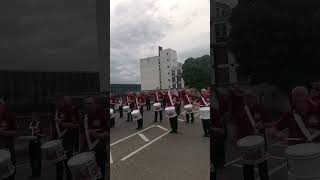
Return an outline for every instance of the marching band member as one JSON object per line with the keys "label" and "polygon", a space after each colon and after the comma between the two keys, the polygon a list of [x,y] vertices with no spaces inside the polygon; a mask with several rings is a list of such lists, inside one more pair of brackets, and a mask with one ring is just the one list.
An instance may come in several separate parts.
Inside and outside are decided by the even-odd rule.
{"label": "marching band member", "polygon": [[[15,115],[11,112],[9,110],[7,106],[6,105],[4,100],[0,99],[0,148],[5,148],[9,150],[11,154],[11,160],[13,165],[15,166],[16,162],[15,155],[15,148],[14,143],[15,145],[14,138],[17,134],[16,129],[16,122]],[[14,180],[15,178],[15,174],[16,172],[15,171],[12,175],[5,179],[3,180]]]}
{"label": "marching band member", "polygon": [[62,142],[64,149],[66,152],[67,159],[63,161],[58,162],[56,165],[56,175],[57,180],[63,180],[63,174],[64,168],[66,171],[67,179],[72,180],[72,176],[69,168],[67,164],[67,161],[72,157],[76,144],[78,140],[77,136],[77,132],[79,127],[79,111],[72,105],[72,101],[70,97],[66,96],[62,97],[59,97],[57,100],[55,116],[56,127],[58,138],[62,139]]}
{"label": "marching band member", "polygon": [[[166,102],[165,102],[167,107],[175,106],[174,97],[175,96],[171,94],[174,94],[174,90],[172,89],[167,91],[169,92],[167,93],[166,94],[164,98]],[[174,117],[169,118],[172,131],[170,132],[173,133],[178,133],[178,117],[176,116]]]}
{"label": "marching band member", "polygon": [[[134,94],[131,92],[129,92],[127,98],[127,104],[130,108],[132,113],[133,109],[134,111],[135,99]],[[132,121],[132,117],[130,111],[128,114],[127,112],[127,118],[128,116],[127,122]]]}
{"label": "marching band member", "polygon": [[[317,108],[309,101],[310,97],[306,88],[302,86],[297,86],[292,90],[291,95],[293,105],[292,106],[292,111],[284,113],[280,119],[274,127],[268,129],[268,133],[283,140],[287,141],[288,145],[293,145],[301,143],[310,142],[319,142],[320,138],[319,139],[320,122],[319,124],[320,116],[319,109]],[[281,131],[285,129],[290,130],[288,136]]]}
{"label": "marching band member", "polygon": [[[86,128],[85,128],[88,133],[87,137],[89,149],[95,152],[96,160],[97,164],[100,168],[100,173],[101,171],[102,176],[100,180],[105,180],[106,174],[106,164],[108,156],[107,149],[107,139],[109,135],[108,121],[106,112],[103,108],[97,101],[94,97],[89,97],[83,102],[85,103],[86,113],[84,122]],[[89,142],[97,142],[93,144],[89,144]]]}
{"label": "marching band member", "polygon": [[142,95],[139,93],[137,93],[136,101],[135,106],[137,110],[140,110],[141,118],[142,119],[137,120],[137,124],[138,124],[137,130],[139,130],[143,128],[143,115],[144,109],[143,109],[145,104],[145,100],[143,96],[144,95]]}
{"label": "marching band member", "polygon": [[[155,104],[156,102],[161,103],[162,106],[163,104],[163,98],[164,100],[163,95],[161,92],[159,88],[158,87],[155,93]],[[163,112],[162,108],[160,111],[155,111],[154,123],[155,122],[157,122],[158,116],[158,112],[159,114],[160,122],[162,122],[162,110]]]}
{"label": "marching band member", "polygon": [[[201,107],[206,107],[210,106],[210,98],[207,93],[206,90],[207,89],[201,89],[201,96],[195,104]],[[208,120],[202,119],[203,130],[204,132],[204,137],[210,137],[209,131],[210,127],[210,120]]]}
{"label": "marching band member", "polygon": [[241,110],[241,107],[243,107],[244,101],[244,93],[242,89],[240,89],[239,85],[236,83],[234,83],[232,88],[230,90],[230,100],[232,120],[234,121],[237,115],[239,110]]}
{"label": "marching band member", "polygon": [[120,97],[118,101],[119,105],[119,110],[120,118],[123,118],[123,101],[121,97]]}
{"label": "marching band member", "polygon": [[150,94],[151,93],[147,92],[146,91],[145,96],[147,111],[149,111],[151,110],[151,101],[150,97],[151,99]]}
{"label": "marching band member", "polygon": [[[244,98],[244,105],[239,109],[234,123],[236,128],[235,130],[237,137],[236,141],[246,136],[260,134],[265,137],[265,132],[264,129],[268,127],[273,125],[271,119],[271,115],[262,105],[258,103],[258,96],[253,92],[248,92]],[[259,174],[261,180],[268,180],[269,178],[268,171],[268,167],[267,160],[265,160],[258,164]],[[254,180],[254,165],[248,164],[243,164],[243,175],[245,180]],[[265,138],[265,148],[267,149],[267,139]]]}
{"label": "marching band member", "polygon": [[167,95],[167,91],[165,90],[163,90],[159,92],[163,93],[162,94],[163,99],[162,100],[162,107],[165,108],[166,107],[166,103],[165,96]]}
{"label": "marching band member", "polygon": [[[195,97],[191,95],[191,91],[188,89],[183,93],[184,95],[183,97],[184,105],[190,104],[193,104],[195,99]],[[189,114],[187,112],[186,115],[186,123],[189,123],[190,117],[191,114],[191,123],[195,122],[194,121],[194,114],[193,112]]]}
{"label": "marching band member", "polygon": [[315,106],[319,106],[320,102],[320,92],[318,88],[318,84],[317,82],[313,82],[312,85],[311,89],[310,90],[310,99],[311,103],[315,105]]}
{"label": "marching band member", "polygon": [[40,116],[38,112],[32,112],[32,120],[29,125],[29,127],[31,131],[31,135],[33,136],[37,136],[37,139],[29,141],[29,157],[32,170],[32,178],[39,178],[41,175],[42,160],[41,157],[41,144],[40,139],[42,135],[41,136],[40,120]]}
{"label": "marching band member", "polygon": [[[113,109],[115,115],[115,106],[117,103],[116,98],[112,96],[110,96],[110,108]],[[110,128],[114,128],[115,126],[115,116],[112,118],[110,118]]]}
{"label": "marching band member", "polygon": [[110,97],[110,109],[111,107],[114,111],[115,109],[115,105],[117,104],[116,99],[115,97],[111,96]]}
{"label": "marching band member", "polygon": [[216,174],[217,169],[221,169],[224,168],[225,160],[225,147],[224,149],[225,143],[225,132],[223,126],[223,124],[221,120],[219,111],[214,107],[211,104],[210,110],[211,110],[210,114],[211,118],[210,135],[210,153],[211,167],[210,176],[211,176],[213,180],[217,180],[217,172]]}
{"label": "marching band member", "polygon": [[175,88],[174,91],[175,93],[174,94],[175,104],[176,112],[178,116],[180,115],[181,105],[181,97],[179,91],[178,92]]}

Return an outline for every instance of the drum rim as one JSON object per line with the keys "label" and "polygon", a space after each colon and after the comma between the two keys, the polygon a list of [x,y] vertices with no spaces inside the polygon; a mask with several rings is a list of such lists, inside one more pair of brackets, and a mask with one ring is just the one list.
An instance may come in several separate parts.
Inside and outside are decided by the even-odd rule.
{"label": "drum rim", "polygon": [[199,111],[206,111],[210,110],[210,107],[203,107],[199,108]]}
{"label": "drum rim", "polygon": [[[44,143],[44,144],[41,145],[41,149],[50,149],[58,146],[57,145],[59,145],[59,146],[62,145],[62,141],[59,139],[55,139],[57,140],[52,140]],[[54,146],[44,146],[50,143],[55,142],[53,141],[58,142],[60,142]]]}
{"label": "drum rim", "polygon": [[[95,160],[95,153],[91,151],[87,151],[89,152],[85,152],[77,154],[73,156],[69,159],[67,163],[69,167],[70,166],[73,167],[83,166],[83,165],[88,163],[89,162],[93,160]],[[74,160],[79,158],[80,157],[84,157],[80,155],[85,155],[83,154],[87,154],[93,157],[94,158],[90,159],[89,160],[84,162],[80,164],[72,164],[72,163]]]}
{"label": "drum rim", "polygon": [[[1,158],[0,159],[3,161],[0,161],[0,164],[5,163],[6,163],[6,162],[11,160],[11,155],[10,151],[8,151],[4,149],[0,149]],[[3,154],[1,154],[2,151]],[[3,156],[6,155],[8,156]]]}
{"label": "drum rim", "polygon": [[[313,158],[319,156],[320,156],[320,144],[310,143],[300,143],[302,144],[298,144],[290,146],[286,148],[285,152],[288,157],[295,157],[301,159],[299,158],[304,158],[308,159],[308,157]],[[315,148],[319,151],[314,151],[306,153],[303,154],[299,152],[300,153],[295,154],[291,152],[296,150],[294,149],[296,148],[300,148],[298,149],[304,148],[302,147],[307,145],[311,145],[315,147],[317,146],[317,148]],[[312,147],[309,149],[313,149]]]}
{"label": "drum rim", "polygon": [[[266,140],[262,137],[257,135],[249,135],[251,136],[246,136],[242,138],[237,141],[237,145],[239,148],[248,149],[255,149],[253,148],[261,145],[264,145],[265,141]],[[261,139],[262,141],[257,143],[254,145],[247,145],[239,144],[243,141],[245,140],[243,139],[249,138],[253,137],[251,138],[255,137]]]}

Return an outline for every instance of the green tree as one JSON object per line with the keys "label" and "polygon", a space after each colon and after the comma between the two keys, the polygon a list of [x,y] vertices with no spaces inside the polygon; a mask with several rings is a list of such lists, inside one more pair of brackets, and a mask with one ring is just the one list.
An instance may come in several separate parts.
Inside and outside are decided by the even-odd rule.
{"label": "green tree", "polygon": [[190,58],[186,59],[182,67],[183,72],[182,73],[183,78],[185,82],[185,86],[198,89],[205,88],[209,86],[210,86],[210,56],[208,55],[204,55],[204,56],[196,58]]}
{"label": "green tree", "polygon": [[302,1],[294,0],[240,0],[239,5],[233,9],[230,21],[232,29],[228,43],[231,51],[234,53],[240,65],[241,71],[249,75],[254,83],[265,82],[273,84],[286,89],[299,84],[309,83],[309,81],[318,80],[320,76],[320,48],[319,44],[320,40],[320,0],[314,0]]}

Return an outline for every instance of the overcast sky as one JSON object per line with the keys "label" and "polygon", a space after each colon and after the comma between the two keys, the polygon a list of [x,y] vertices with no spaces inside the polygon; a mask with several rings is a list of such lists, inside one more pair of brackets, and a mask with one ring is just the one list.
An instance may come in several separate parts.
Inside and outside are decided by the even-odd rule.
{"label": "overcast sky", "polygon": [[111,83],[140,83],[140,68],[139,59],[151,56],[156,56],[159,44],[165,49],[170,48],[176,50],[178,55],[178,61],[182,62],[189,57],[198,57],[210,53],[210,0],[111,0],[111,18],[110,26],[111,50],[110,61]]}

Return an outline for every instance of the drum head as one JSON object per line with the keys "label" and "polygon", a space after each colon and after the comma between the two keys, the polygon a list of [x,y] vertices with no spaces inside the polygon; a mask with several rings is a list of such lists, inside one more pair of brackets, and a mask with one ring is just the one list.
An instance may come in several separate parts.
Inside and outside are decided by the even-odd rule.
{"label": "drum head", "polygon": [[185,108],[192,108],[193,107],[192,104],[188,104],[183,107]]}
{"label": "drum head", "polygon": [[173,106],[169,107],[166,107],[165,109],[166,111],[169,110],[167,111],[171,110],[175,110],[175,107]]}
{"label": "drum head", "polygon": [[237,145],[240,147],[246,148],[250,147],[254,147],[256,146],[264,143],[264,139],[263,137],[254,135],[255,136],[247,136],[239,140],[238,139]]}
{"label": "drum head", "polygon": [[1,150],[0,148],[0,163],[7,161],[11,159],[11,153],[10,152],[6,150]]}
{"label": "drum head", "polygon": [[72,157],[67,163],[69,166],[75,166],[82,165],[89,162],[95,158],[95,154],[92,152],[83,152],[85,153],[81,153]]}
{"label": "drum head", "polygon": [[201,111],[210,111],[210,107],[202,107],[198,110]]}
{"label": "drum head", "polygon": [[129,109],[129,106],[124,106],[123,109]]}
{"label": "drum head", "polygon": [[112,110],[114,109],[110,109],[110,114],[113,114],[114,111]]}
{"label": "drum head", "polygon": [[54,140],[47,142],[41,146],[41,149],[45,149],[54,147],[59,145],[60,143],[61,145],[61,140]]}
{"label": "drum head", "polygon": [[157,106],[161,106],[161,103],[155,103],[152,105]]}
{"label": "drum head", "polygon": [[131,112],[133,113],[131,114],[136,114],[141,112],[139,110],[135,110]]}
{"label": "drum head", "polygon": [[304,156],[309,156],[320,155],[320,146],[319,144],[309,143],[301,143],[303,144],[299,144],[291,146],[288,147],[285,152],[288,156],[295,156],[299,157]]}

